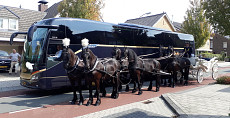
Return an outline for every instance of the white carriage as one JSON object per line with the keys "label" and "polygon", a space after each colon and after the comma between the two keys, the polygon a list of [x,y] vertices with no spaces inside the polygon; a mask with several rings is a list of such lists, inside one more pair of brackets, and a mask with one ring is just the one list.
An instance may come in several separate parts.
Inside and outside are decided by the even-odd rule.
{"label": "white carriage", "polygon": [[208,61],[204,59],[201,59],[197,57],[193,57],[189,58],[189,59],[191,63],[190,70],[190,74],[193,78],[197,79],[197,82],[200,83],[202,82],[205,74],[210,74],[208,75],[209,77],[211,73],[211,75],[214,80],[217,79],[218,75],[218,66],[217,61],[218,63],[217,57],[212,58]]}

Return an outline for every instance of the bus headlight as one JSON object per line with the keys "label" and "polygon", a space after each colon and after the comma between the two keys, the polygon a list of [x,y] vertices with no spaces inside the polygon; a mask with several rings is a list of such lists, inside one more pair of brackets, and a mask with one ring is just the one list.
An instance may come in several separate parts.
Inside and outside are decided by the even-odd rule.
{"label": "bus headlight", "polygon": [[34,74],[31,78],[31,80],[37,80],[39,78],[37,74],[35,76]]}

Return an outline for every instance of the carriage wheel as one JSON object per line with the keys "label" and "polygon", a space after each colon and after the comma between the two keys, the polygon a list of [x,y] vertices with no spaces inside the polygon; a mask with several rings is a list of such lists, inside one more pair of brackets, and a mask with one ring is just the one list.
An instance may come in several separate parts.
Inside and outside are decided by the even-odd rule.
{"label": "carriage wheel", "polygon": [[212,68],[212,77],[215,81],[217,79],[218,75],[218,65],[216,64],[214,64]]}
{"label": "carriage wheel", "polygon": [[204,73],[202,69],[199,69],[197,72],[197,82],[200,83],[202,82],[204,77],[203,76]]}

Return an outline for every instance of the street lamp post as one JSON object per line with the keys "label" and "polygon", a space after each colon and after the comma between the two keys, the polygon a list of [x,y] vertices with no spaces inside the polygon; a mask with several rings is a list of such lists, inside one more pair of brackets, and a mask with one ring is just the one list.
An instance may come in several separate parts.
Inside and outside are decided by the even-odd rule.
{"label": "street lamp post", "polygon": [[140,18],[145,15],[151,14],[151,12],[148,12],[143,14],[138,18]]}

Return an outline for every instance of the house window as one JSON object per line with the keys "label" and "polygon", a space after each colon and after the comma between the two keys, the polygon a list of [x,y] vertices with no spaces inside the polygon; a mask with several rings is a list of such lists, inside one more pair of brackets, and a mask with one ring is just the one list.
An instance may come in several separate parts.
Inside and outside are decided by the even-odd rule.
{"label": "house window", "polygon": [[13,30],[17,30],[18,28],[18,20],[14,19],[9,19],[9,29]]}
{"label": "house window", "polygon": [[0,18],[0,27],[1,31],[9,31],[12,30],[10,31],[14,30],[18,30],[18,19],[12,19],[4,18]]}
{"label": "house window", "polygon": [[223,48],[227,48],[227,42],[223,42]]}
{"label": "house window", "polygon": [[213,46],[213,41],[210,41],[210,47],[212,50]]}

